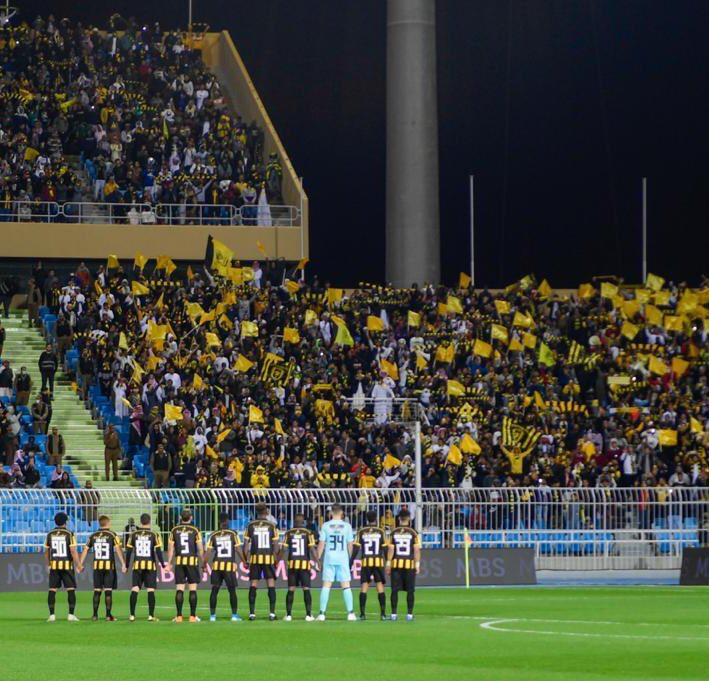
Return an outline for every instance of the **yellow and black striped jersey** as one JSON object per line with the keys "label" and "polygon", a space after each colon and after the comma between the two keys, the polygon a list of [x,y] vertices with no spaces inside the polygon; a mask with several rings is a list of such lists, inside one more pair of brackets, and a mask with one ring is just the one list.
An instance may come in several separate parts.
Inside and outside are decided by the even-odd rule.
{"label": "yellow and black striped jersey", "polygon": [[174,549],[176,558],[175,565],[181,565],[196,566],[199,562],[199,551],[198,547],[201,543],[201,534],[198,528],[190,524],[180,524],[172,529],[170,535],[170,542],[174,545]]}
{"label": "yellow and black striped jersey", "polygon": [[214,550],[212,566],[212,570],[231,571],[235,569],[237,561],[237,548],[240,544],[240,540],[237,532],[230,529],[223,529],[212,533],[207,544],[207,550]]}
{"label": "yellow and black striped jersey", "polygon": [[312,532],[306,528],[296,528],[289,529],[285,534],[283,542],[288,551],[288,568],[294,570],[310,568],[310,551],[315,545],[315,538]]}
{"label": "yellow and black striped jersey", "polygon": [[156,549],[162,549],[162,541],[158,533],[148,528],[139,528],[132,533],[126,545],[127,549],[133,551],[133,569],[138,570],[155,570],[157,562]]}
{"label": "yellow and black striped jersey", "polygon": [[70,531],[64,528],[55,528],[47,534],[43,547],[49,551],[49,566],[51,570],[74,570],[74,564],[71,549],[76,547],[76,542],[75,535]]}
{"label": "yellow and black striped jersey", "polygon": [[383,567],[384,563],[386,548],[390,545],[387,541],[385,532],[381,528],[374,526],[366,526],[358,530],[354,544],[361,547],[361,563],[362,567]]}
{"label": "yellow and black striped jersey", "polygon": [[277,527],[268,520],[256,520],[249,523],[244,534],[244,540],[249,542],[249,563],[256,565],[270,565],[274,564],[274,552],[278,544],[279,534]]}
{"label": "yellow and black striped jersey", "polygon": [[86,548],[93,551],[94,556],[93,565],[93,570],[115,570],[115,548],[121,546],[121,541],[117,534],[111,530],[107,529],[103,529],[93,533],[89,538],[86,544]]}
{"label": "yellow and black striped jersey", "polygon": [[416,530],[410,527],[397,527],[392,532],[390,538],[390,544],[394,549],[391,567],[394,569],[415,569],[415,548],[421,546],[420,539]]}

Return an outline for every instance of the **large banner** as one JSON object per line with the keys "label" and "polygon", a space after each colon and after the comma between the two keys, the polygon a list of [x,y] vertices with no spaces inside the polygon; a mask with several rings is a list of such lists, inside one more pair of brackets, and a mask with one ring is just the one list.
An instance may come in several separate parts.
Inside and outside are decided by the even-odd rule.
{"label": "large banner", "polygon": [[[469,555],[470,584],[475,585],[536,584],[536,572],[534,562],[534,553],[532,549],[471,549]],[[25,591],[44,591],[47,587],[47,572],[43,556],[39,553],[0,554],[0,592]],[[466,581],[464,549],[422,550],[421,570],[416,583],[422,586],[462,586]],[[92,572],[89,560],[85,571],[77,576],[79,590],[89,590],[93,589]],[[158,572],[159,585],[167,588],[173,585],[175,577],[171,569]],[[286,586],[286,567],[282,560],[276,570],[278,586]],[[130,589],[130,574],[119,574],[119,589]],[[242,564],[238,572],[239,584],[246,586],[248,582],[248,571]],[[360,560],[355,560],[352,571],[353,580],[358,584],[360,575]],[[313,586],[320,587],[320,572],[313,571]],[[201,587],[209,587],[209,574],[204,572]]]}
{"label": "large banner", "polygon": [[709,548],[684,548],[683,552],[680,576],[680,585],[709,585]]}

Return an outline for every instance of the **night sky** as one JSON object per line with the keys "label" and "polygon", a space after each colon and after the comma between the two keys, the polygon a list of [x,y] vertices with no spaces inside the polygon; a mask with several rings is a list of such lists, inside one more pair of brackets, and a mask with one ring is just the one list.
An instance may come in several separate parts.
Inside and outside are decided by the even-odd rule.
{"label": "night sky", "polygon": [[[648,176],[649,270],[695,284],[707,269],[708,237],[709,123],[709,11],[706,0],[438,0],[437,13],[442,261],[443,281],[454,282],[459,270],[469,270],[468,174],[476,175],[476,284],[498,287],[532,271],[555,286],[574,285],[597,274],[618,274],[635,283],[641,276],[641,177]],[[382,0],[195,0],[195,20],[230,31],[297,171],[304,176],[311,207],[311,255],[313,269],[340,285],[384,280],[386,2]],[[161,0],[104,3],[30,2],[20,2],[25,18],[49,11],[104,26],[113,11],[170,27],[187,24],[187,3]]]}

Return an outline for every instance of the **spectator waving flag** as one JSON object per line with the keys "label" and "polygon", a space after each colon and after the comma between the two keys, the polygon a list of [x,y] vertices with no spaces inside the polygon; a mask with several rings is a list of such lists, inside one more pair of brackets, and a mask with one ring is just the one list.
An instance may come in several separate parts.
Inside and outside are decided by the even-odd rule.
{"label": "spectator waving flag", "polygon": [[503,417],[502,434],[502,442],[505,447],[518,447],[524,451],[534,446],[541,436],[541,432],[532,427],[526,427],[519,424],[514,421],[509,417]]}

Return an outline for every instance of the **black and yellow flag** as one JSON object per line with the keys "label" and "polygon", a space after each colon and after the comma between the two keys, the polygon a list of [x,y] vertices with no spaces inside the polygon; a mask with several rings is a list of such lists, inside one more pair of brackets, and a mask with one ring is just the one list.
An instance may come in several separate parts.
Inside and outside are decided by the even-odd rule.
{"label": "black and yellow flag", "polygon": [[267,352],[263,359],[260,376],[261,381],[265,383],[274,383],[280,386],[286,385],[290,378],[292,370],[292,364],[284,362],[280,356]]}
{"label": "black and yellow flag", "polygon": [[585,350],[581,344],[574,340],[572,340],[569,346],[567,358],[568,363],[573,364],[578,364],[582,363],[585,355]]}
{"label": "black and yellow flag", "polygon": [[541,436],[541,432],[532,427],[525,427],[515,422],[509,417],[503,417],[502,434],[502,442],[505,447],[519,447],[523,452],[535,445]]}

